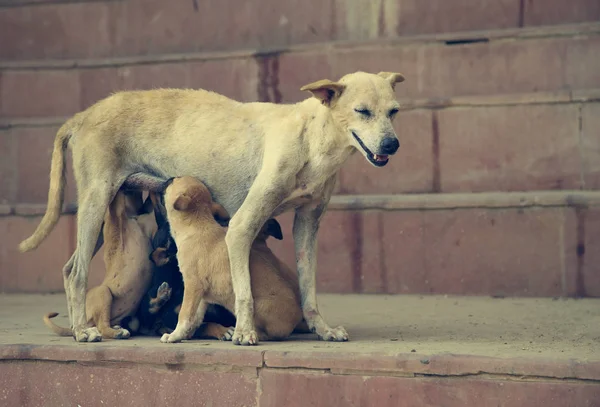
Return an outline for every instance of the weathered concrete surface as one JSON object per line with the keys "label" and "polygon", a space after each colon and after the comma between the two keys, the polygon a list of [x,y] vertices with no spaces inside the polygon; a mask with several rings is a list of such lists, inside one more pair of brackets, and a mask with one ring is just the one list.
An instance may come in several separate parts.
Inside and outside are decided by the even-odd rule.
{"label": "weathered concrete surface", "polygon": [[[66,311],[63,295],[1,295],[0,304],[0,405],[41,406],[99,406],[116,403],[141,406],[180,403],[187,405],[303,406],[310,405],[389,406],[458,406],[482,406],[493,400],[495,406],[598,406],[600,399],[600,300],[500,299],[479,297],[332,295],[321,295],[322,310],[332,324],[344,324],[353,339],[347,343],[328,343],[316,341],[313,335],[298,335],[287,341],[243,348],[216,341],[194,341],[172,345],[160,344],[157,338],[136,338],[92,344],[77,344],[70,338],[58,338],[42,324],[41,315],[49,311]],[[66,318],[57,317],[60,324],[66,324]]]}
{"label": "weathered concrete surface", "polygon": [[246,352],[312,352],[376,354],[396,355],[402,353],[415,353],[422,355],[450,354],[506,358],[550,358],[560,361],[575,360],[600,362],[600,299],[549,299],[513,298],[497,299],[484,297],[349,295],[320,295],[321,309],[327,320],[334,325],[345,325],[352,339],[349,343],[332,343],[316,341],[313,335],[298,335],[288,341],[264,343],[257,347],[239,348],[225,342],[211,341],[195,341],[174,345],[162,345],[157,338],[144,337],[121,341],[106,341],[99,344],[78,345],[70,338],[59,338],[43,325],[42,314],[51,311],[61,312],[56,321],[63,326],[67,324],[65,300],[63,295],[0,295],[0,345],[14,344],[59,345],[87,351],[98,348],[132,348],[185,351],[201,349],[210,350],[242,350]]}

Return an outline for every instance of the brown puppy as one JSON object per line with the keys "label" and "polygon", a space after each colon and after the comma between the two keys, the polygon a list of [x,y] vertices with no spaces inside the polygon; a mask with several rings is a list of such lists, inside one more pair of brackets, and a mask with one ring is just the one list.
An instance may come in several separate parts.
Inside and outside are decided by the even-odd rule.
{"label": "brown puppy", "polygon": [[[135,313],[144,294],[147,290],[152,278],[152,264],[149,258],[151,251],[151,240],[157,228],[151,198],[156,199],[152,194],[144,204],[141,192],[127,192],[119,191],[111,203],[105,216],[103,234],[105,250],[104,255],[106,274],[102,284],[89,290],[86,299],[86,313],[89,325],[97,327],[101,336],[96,335],[92,340],[99,341],[103,338],[126,339],[131,333],[118,325],[122,319]],[[58,313],[49,313],[44,318],[45,324],[56,333],[62,336],[72,336],[72,330],[58,326],[50,320]]]}
{"label": "brown puppy", "polygon": [[[230,271],[229,257],[225,239],[226,231],[214,220],[216,214],[226,218],[226,209],[213,201],[210,193],[204,184],[192,177],[174,178],[165,193],[165,204],[172,234],[178,249],[177,257],[184,280],[184,295],[176,329],[170,334],[164,334],[160,342],[177,342],[191,337],[203,320],[206,307],[211,303],[221,305],[233,313],[235,312],[235,298]],[[265,252],[263,245],[268,233],[264,226],[261,235],[251,247],[250,256],[250,272],[252,292],[254,293],[254,320],[260,340],[276,340],[286,338],[302,320],[298,285],[292,287],[288,279],[280,275],[276,263]],[[222,339],[231,339],[232,330],[225,330]],[[206,326],[212,330],[215,326]]]}

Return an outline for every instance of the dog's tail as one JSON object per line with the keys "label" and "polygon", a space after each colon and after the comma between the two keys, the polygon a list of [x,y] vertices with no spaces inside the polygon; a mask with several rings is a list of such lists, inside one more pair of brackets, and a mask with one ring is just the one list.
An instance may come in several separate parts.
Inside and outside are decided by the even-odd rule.
{"label": "dog's tail", "polygon": [[72,330],[67,328],[61,327],[55,324],[51,319],[57,316],[59,314],[55,312],[51,312],[51,313],[46,314],[43,318],[45,325],[49,327],[53,332],[61,336],[72,336]]}
{"label": "dog's tail", "polygon": [[64,124],[58,131],[55,139],[51,162],[50,180],[46,213],[35,231],[30,237],[20,243],[19,248],[20,252],[26,252],[37,248],[41,243],[50,233],[57,223],[61,214],[64,197],[64,191],[66,180],[66,158],[65,151],[67,147],[75,126],[78,121],[75,116]]}

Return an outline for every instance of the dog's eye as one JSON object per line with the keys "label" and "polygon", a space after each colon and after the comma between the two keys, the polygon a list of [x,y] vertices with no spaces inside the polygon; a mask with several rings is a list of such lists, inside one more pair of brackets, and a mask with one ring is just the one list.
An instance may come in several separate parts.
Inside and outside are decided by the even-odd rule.
{"label": "dog's eye", "polygon": [[399,109],[398,108],[395,108],[391,109],[388,113],[388,117],[391,118],[392,118],[398,113]]}
{"label": "dog's eye", "polygon": [[360,114],[365,117],[369,117],[371,116],[371,112],[367,109],[362,108],[353,109],[356,110],[354,111]]}

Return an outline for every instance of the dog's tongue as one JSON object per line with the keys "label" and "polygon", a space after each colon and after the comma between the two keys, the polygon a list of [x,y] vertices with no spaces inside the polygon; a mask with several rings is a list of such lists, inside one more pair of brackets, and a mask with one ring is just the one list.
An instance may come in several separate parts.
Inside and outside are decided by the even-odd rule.
{"label": "dog's tongue", "polygon": [[374,154],[373,157],[375,161],[382,162],[388,160],[388,155],[382,155]]}

